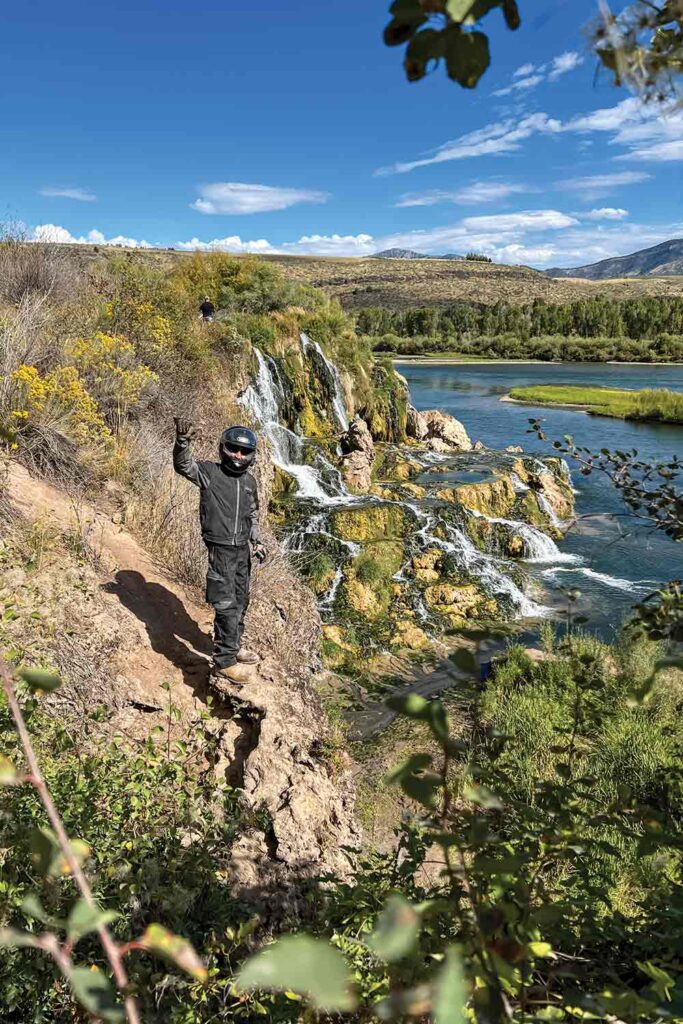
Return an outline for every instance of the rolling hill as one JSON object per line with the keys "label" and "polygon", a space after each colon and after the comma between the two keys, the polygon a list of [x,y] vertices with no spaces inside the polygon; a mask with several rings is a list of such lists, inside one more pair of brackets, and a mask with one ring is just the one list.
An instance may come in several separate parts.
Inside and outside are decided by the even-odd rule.
{"label": "rolling hill", "polygon": [[572,268],[551,268],[545,272],[553,278],[580,278],[592,280],[601,280],[649,276],[670,276],[683,274],[683,239],[673,239],[624,256],[607,259],[588,265]]}

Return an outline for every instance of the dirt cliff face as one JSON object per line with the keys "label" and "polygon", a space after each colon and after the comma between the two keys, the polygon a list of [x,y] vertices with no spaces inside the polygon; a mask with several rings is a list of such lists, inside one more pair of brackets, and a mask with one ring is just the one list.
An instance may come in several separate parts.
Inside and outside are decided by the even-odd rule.
{"label": "dirt cliff face", "polygon": [[353,815],[353,793],[348,771],[329,755],[329,724],[309,680],[317,661],[322,629],[312,594],[289,569],[265,527],[270,560],[255,579],[245,641],[263,657],[253,683],[239,690],[210,687],[211,610],[162,571],[152,557],[119,521],[121,514],[80,501],[76,508],[67,494],[31,476],[21,466],[11,464],[4,493],[13,514],[5,518],[0,544],[1,600],[14,611],[0,626],[0,644],[22,658],[56,666],[67,684],[49,699],[57,712],[73,720],[100,703],[110,711],[108,728],[134,742],[148,737],[155,725],[169,726],[169,700],[180,719],[172,727],[177,736],[202,713],[208,713],[205,728],[215,754],[215,767],[239,790],[261,824],[236,841],[233,860],[235,891],[248,893],[254,882],[288,873],[303,876],[329,870],[344,874],[349,863],[341,848],[358,846],[359,836]]}

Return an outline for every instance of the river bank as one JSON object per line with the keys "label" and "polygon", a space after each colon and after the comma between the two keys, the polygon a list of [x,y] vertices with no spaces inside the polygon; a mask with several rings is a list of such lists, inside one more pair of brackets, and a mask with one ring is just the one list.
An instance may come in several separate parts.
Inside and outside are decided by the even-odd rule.
{"label": "river bank", "polygon": [[[400,355],[389,354],[394,365],[442,365],[455,364],[530,365],[549,365],[570,366],[575,364],[571,361],[553,360],[500,358],[492,357],[479,357],[466,355],[459,357],[450,353],[423,354],[418,356]],[[586,365],[593,366],[626,366],[683,367],[683,362],[673,361],[658,361],[608,360],[596,361],[586,361]]]}
{"label": "river bank", "polygon": [[588,387],[547,384],[549,385],[514,388],[504,400],[520,402],[526,404],[582,409],[593,415],[645,422],[659,422],[673,424],[683,424],[683,395],[664,389],[612,389],[594,386]]}

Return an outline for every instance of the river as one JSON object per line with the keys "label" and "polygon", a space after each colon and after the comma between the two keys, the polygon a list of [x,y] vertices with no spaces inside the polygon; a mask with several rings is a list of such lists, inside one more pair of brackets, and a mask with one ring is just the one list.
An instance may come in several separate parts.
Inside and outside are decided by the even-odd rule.
{"label": "river", "polygon": [[[550,440],[571,434],[578,443],[591,448],[634,449],[645,459],[667,459],[675,454],[683,459],[683,426],[637,423],[587,415],[582,410],[532,406],[500,401],[514,387],[553,383],[560,384],[599,385],[620,388],[664,387],[683,392],[683,365],[478,363],[474,364],[418,364],[398,361],[397,368],[408,381],[414,405],[420,410],[438,408],[462,420],[473,440],[479,439],[490,448],[502,449],[509,445],[522,445],[526,451],[550,454],[552,449],[527,432],[529,416],[541,417]],[[625,518],[609,518],[610,513],[624,512],[624,506],[608,479],[600,473],[584,478],[571,466],[577,491],[576,502],[577,514],[582,517],[559,545],[563,555],[575,555],[575,561],[531,567],[535,597],[561,615],[568,603],[561,587],[580,590],[576,611],[590,619],[586,627],[609,639],[636,602],[668,580],[683,575],[683,545],[677,545],[666,537]]]}

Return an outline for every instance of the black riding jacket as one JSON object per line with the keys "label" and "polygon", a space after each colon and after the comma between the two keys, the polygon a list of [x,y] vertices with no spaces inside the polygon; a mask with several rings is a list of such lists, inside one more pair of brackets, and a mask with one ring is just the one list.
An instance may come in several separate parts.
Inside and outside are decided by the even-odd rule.
{"label": "black riding jacket", "polygon": [[232,473],[220,463],[209,461],[196,461],[191,453],[189,441],[177,440],[174,446],[173,459],[175,471],[200,487],[200,520],[203,539],[206,544],[236,547],[261,542],[258,523],[259,501],[256,481],[248,471],[238,474]]}

